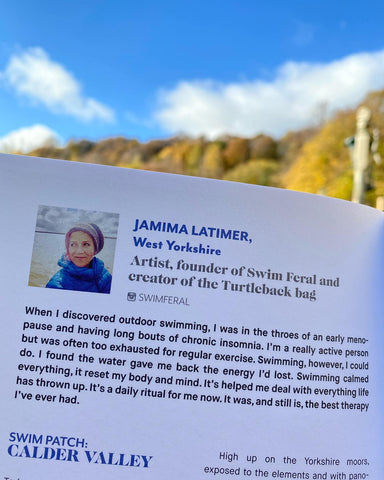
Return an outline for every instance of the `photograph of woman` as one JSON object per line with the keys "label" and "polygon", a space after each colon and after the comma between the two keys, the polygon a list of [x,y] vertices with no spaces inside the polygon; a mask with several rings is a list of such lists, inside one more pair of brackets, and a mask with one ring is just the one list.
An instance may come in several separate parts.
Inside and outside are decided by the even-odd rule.
{"label": "photograph of woman", "polygon": [[110,294],[111,290],[115,247],[116,245],[119,215],[115,213],[85,210],[70,208],[40,205],[38,208],[30,272],[28,285],[36,287]]}
{"label": "photograph of woman", "polygon": [[65,240],[65,245],[66,253],[59,259],[58,264],[61,268],[49,281],[45,287],[50,288],[105,293],[110,293],[112,276],[104,266],[104,262],[95,256],[104,248],[104,237],[102,231],[96,224],[90,223],[80,223],[75,225],[66,233]]}

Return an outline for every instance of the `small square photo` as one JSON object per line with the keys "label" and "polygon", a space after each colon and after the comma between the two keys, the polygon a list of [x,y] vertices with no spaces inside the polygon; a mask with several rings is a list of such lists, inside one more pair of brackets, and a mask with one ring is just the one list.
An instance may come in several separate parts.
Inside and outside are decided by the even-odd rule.
{"label": "small square photo", "polygon": [[38,208],[30,272],[28,285],[38,287],[110,294],[112,281],[114,259],[119,219],[120,214],[61,207],[40,205]]}

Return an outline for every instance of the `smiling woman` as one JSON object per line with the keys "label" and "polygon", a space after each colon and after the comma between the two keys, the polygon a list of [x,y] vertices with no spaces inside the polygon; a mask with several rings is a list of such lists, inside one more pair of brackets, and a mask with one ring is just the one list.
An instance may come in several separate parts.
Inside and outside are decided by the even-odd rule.
{"label": "smiling woman", "polygon": [[74,231],[69,238],[69,244],[67,248],[68,255],[70,259],[76,266],[81,267],[88,267],[93,258],[95,254],[95,248],[91,237],[86,233],[82,231]]}
{"label": "smiling woman", "polygon": [[66,252],[57,263],[61,268],[49,281],[45,287],[49,288],[71,290],[105,293],[110,293],[112,276],[104,266],[105,262],[94,256],[101,251],[104,245],[104,236],[100,228],[95,223],[79,223],[70,228],[66,234],[65,239]]}

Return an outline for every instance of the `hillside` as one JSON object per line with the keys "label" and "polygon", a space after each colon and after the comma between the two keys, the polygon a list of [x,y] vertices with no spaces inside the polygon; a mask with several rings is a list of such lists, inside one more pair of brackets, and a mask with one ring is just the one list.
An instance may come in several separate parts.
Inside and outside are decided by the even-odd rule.
{"label": "hillside", "polygon": [[[356,110],[338,112],[322,126],[299,131],[290,132],[281,139],[277,139],[261,134],[251,138],[244,138],[228,136],[211,141],[202,138],[194,139],[183,137],[178,137],[141,143],[136,140],[120,137],[107,139],[96,142],[85,140],[71,142],[63,148],[41,148],[29,153],[35,156],[57,158],[73,161],[101,164],[212,178],[278,187],[319,194],[345,199],[351,199],[352,181],[352,167],[348,150],[344,145],[344,140],[355,133]],[[362,103],[372,110],[372,126],[379,129],[382,140],[379,150],[384,159],[384,90],[370,93]],[[376,197],[384,195],[384,165],[374,167],[374,178],[375,188],[367,195],[367,203],[374,206]]]}

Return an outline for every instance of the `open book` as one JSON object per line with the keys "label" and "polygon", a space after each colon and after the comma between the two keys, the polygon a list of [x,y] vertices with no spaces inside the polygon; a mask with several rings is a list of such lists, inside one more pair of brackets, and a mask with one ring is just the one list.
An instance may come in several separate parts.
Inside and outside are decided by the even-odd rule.
{"label": "open book", "polygon": [[2,384],[0,478],[15,480],[89,479],[188,480],[249,478],[320,479],[383,479],[383,362],[384,214],[371,208],[334,199],[262,187],[211,180],[28,157],[0,155],[1,348]]}

